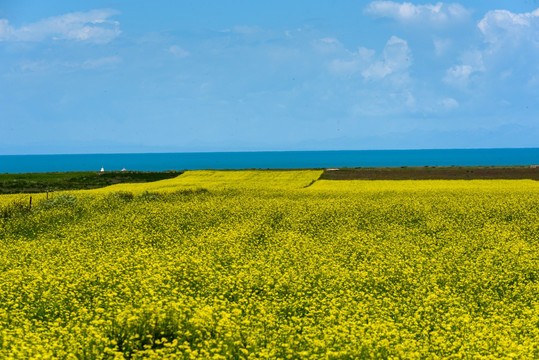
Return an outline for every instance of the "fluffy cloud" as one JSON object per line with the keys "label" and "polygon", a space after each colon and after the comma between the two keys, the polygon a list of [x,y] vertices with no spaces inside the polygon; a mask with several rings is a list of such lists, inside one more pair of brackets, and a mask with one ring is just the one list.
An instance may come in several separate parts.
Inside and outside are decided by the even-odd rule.
{"label": "fluffy cloud", "polygon": [[348,52],[348,56],[339,59],[335,59],[331,62],[329,67],[331,71],[337,74],[341,74],[348,75],[356,72],[360,70],[365,69],[371,64],[372,64],[373,58],[376,52],[373,50],[362,47],[359,47],[357,52]]}
{"label": "fluffy cloud", "polygon": [[486,71],[483,59],[484,56],[482,52],[478,51],[470,51],[463,54],[460,58],[461,64],[452,67],[446,70],[446,74],[443,80],[448,84],[460,87],[465,87],[468,85],[470,78],[474,73],[478,72],[482,72]]}
{"label": "fluffy cloud", "polygon": [[380,79],[394,73],[406,70],[412,64],[411,52],[406,41],[395,36],[392,36],[388,41],[383,51],[382,59],[374,63],[362,72],[363,77],[367,78]]}
{"label": "fluffy cloud", "polygon": [[412,63],[412,55],[410,50],[406,41],[393,35],[387,42],[381,55],[376,58],[376,51],[361,47],[355,52],[348,52],[348,56],[333,60],[330,64],[330,70],[334,73],[342,75],[349,75],[360,71],[363,78],[367,79],[380,80],[394,73],[405,71]]}
{"label": "fluffy cloud", "polygon": [[10,26],[7,19],[0,19],[0,41],[24,41],[33,42],[42,41],[50,39],[55,40],[69,40],[84,41],[96,43],[107,43],[111,41],[121,33],[118,22],[108,19],[116,13],[114,10],[103,9],[101,10],[94,10],[87,12],[75,12],[48,18],[17,28]]}
{"label": "fluffy cloud", "polygon": [[443,98],[443,99],[439,101],[439,105],[444,109],[447,110],[451,110],[459,107],[459,105],[458,101],[453,98]]}
{"label": "fluffy cloud", "polygon": [[478,27],[484,36],[486,42],[496,44],[501,42],[505,43],[509,41],[514,44],[519,41],[524,40],[539,46],[539,8],[534,11],[527,13],[513,13],[507,10],[497,10],[489,11],[478,24]]}
{"label": "fluffy cloud", "polygon": [[487,12],[477,25],[487,46],[477,46],[475,50],[465,52],[460,58],[460,63],[448,69],[443,80],[447,83],[459,87],[467,87],[472,79],[498,79],[504,81],[513,76],[521,79],[530,77],[529,70],[535,68],[539,51],[539,9],[532,12],[522,13],[513,13],[507,10],[494,10]]}
{"label": "fluffy cloud", "polygon": [[434,5],[430,4],[422,5],[415,5],[409,2],[399,3],[391,1],[373,1],[365,9],[365,13],[369,14],[375,17],[385,17],[394,19],[398,21],[409,23],[417,23],[421,24],[428,23],[432,25],[445,25],[454,21],[461,21],[469,17],[470,11],[466,9],[460,4],[446,4],[439,2]]}
{"label": "fluffy cloud", "polygon": [[12,36],[13,28],[9,25],[8,20],[4,19],[0,19],[0,41],[3,41],[11,37]]}
{"label": "fluffy cloud", "polygon": [[475,71],[470,65],[456,65],[452,67],[446,71],[446,76],[444,77],[444,81],[449,84],[463,87],[467,85],[470,75]]}

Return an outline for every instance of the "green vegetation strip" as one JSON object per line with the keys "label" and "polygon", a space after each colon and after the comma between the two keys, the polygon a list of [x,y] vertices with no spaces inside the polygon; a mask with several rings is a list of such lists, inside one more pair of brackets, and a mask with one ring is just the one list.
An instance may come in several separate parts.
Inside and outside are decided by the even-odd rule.
{"label": "green vegetation strip", "polygon": [[182,171],[150,172],[115,171],[102,173],[92,172],[65,172],[43,173],[5,174],[0,174],[0,194],[33,193],[67,190],[77,190],[98,188],[120,183],[136,183],[157,181],[171,178],[181,175]]}

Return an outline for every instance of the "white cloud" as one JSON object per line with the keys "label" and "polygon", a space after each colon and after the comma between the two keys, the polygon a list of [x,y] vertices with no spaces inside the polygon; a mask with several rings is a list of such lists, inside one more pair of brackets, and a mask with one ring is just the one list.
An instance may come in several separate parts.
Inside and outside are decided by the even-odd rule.
{"label": "white cloud", "polygon": [[468,64],[472,67],[474,71],[485,71],[486,69],[485,70],[484,59],[483,61],[484,56],[483,52],[482,52],[478,50],[471,50],[473,51],[468,51],[463,53],[460,57],[460,59],[464,64]]}
{"label": "white cloud", "polygon": [[229,33],[246,36],[251,36],[260,34],[265,32],[267,31],[257,26],[237,25],[220,31],[223,33]]}
{"label": "white cloud", "polygon": [[42,61],[33,61],[29,62],[25,62],[20,65],[20,70],[23,72],[36,72],[43,71],[47,69],[49,65]]}
{"label": "white cloud", "polygon": [[412,91],[407,91],[406,94],[406,99],[405,103],[407,107],[411,108],[415,107],[416,103],[416,99],[415,98],[411,92]]}
{"label": "white cloud", "polygon": [[335,52],[343,49],[343,47],[342,43],[338,40],[334,38],[328,37],[324,38],[322,38],[312,42],[314,49],[321,53],[333,53]]}
{"label": "white cloud", "polygon": [[486,42],[493,44],[510,41],[513,44],[521,40],[525,40],[539,46],[539,8],[534,11],[527,13],[513,13],[507,10],[494,10],[487,13],[478,24],[478,27],[484,36]]}
{"label": "white cloud", "polygon": [[356,52],[348,52],[348,56],[344,59],[334,59],[330,64],[330,70],[335,73],[340,74],[351,74],[366,68],[371,64],[372,64],[373,58],[376,52],[373,50],[361,47],[360,46]]}
{"label": "white cloud", "polygon": [[448,84],[459,87],[466,87],[469,83],[470,78],[474,73],[478,72],[482,72],[486,71],[486,69],[483,60],[483,53],[479,51],[470,51],[463,54],[460,58],[461,64],[452,67],[446,70],[446,74],[443,80]]}
{"label": "white cloud", "polygon": [[459,105],[458,101],[453,98],[445,98],[439,101],[440,106],[446,110],[451,110],[459,107]]}
{"label": "white cloud", "polygon": [[381,55],[377,57],[375,51],[367,48],[359,47],[356,52],[351,52],[347,51],[346,55],[341,58],[335,59],[330,63],[329,68],[333,73],[341,75],[350,75],[354,73],[360,72],[363,78],[368,79],[380,80],[394,73],[403,73],[412,64],[412,55],[410,50],[406,41],[393,35],[387,42]]}
{"label": "white cloud", "polygon": [[0,41],[4,41],[11,37],[12,36],[13,28],[9,25],[8,20],[4,19],[0,19]]}
{"label": "white cloud", "polygon": [[365,8],[364,12],[375,17],[382,17],[391,18],[401,22],[422,24],[429,23],[430,25],[441,26],[454,22],[462,21],[470,16],[470,11],[466,9],[461,5],[456,3],[446,4],[439,2],[434,5],[430,4],[422,5],[415,5],[408,2],[400,3],[392,1],[373,1]]}
{"label": "white cloud", "polygon": [[[490,81],[508,81],[509,79],[529,76],[530,66],[535,66],[539,52],[539,9],[532,12],[522,13],[513,13],[507,10],[494,10],[487,12],[477,25],[487,46],[477,46],[475,50],[465,52],[459,57],[460,62],[447,70],[443,79],[445,83],[458,87],[465,88],[473,81],[478,86],[484,78]],[[488,91],[487,87],[482,91]]]}
{"label": "white cloud", "polygon": [[393,73],[406,70],[412,64],[412,57],[411,52],[406,41],[395,36],[392,36],[388,41],[383,51],[383,58],[374,63],[362,72],[362,76],[368,79],[372,78],[375,79],[381,79]]}
{"label": "white cloud", "polygon": [[104,9],[100,10],[94,10],[87,12],[75,12],[48,18],[17,28],[10,26],[7,19],[0,19],[0,41],[19,41],[36,42],[50,39],[55,40],[69,40],[84,41],[96,43],[108,43],[118,36],[121,32],[119,28],[119,22],[108,19],[113,15],[117,13],[113,10]]}
{"label": "white cloud", "polygon": [[446,75],[443,80],[447,83],[453,85],[463,87],[467,86],[470,75],[474,72],[473,68],[469,65],[456,65],[446,70]]}
{"label": "white cloud", "polygon": [[117,56],[112,56],[110,57],[103,57],[94,59],[90,59],[85,61],[80,66],[84,69],[92,69],[112,66],[121,62],[121,58]]}
{"label": "white cloud", "polygon": [[189,56],[190,54],[189,52],[179,46],[175,45],[173,45],[169,47],[168,51],[173,54],[176,58],[184,58]]}

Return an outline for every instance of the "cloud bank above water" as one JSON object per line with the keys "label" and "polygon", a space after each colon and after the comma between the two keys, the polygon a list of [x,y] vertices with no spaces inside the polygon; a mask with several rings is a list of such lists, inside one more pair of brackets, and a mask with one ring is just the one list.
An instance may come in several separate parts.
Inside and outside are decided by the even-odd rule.
{"label": "cloud bank above water", "polygon": [[108,43],[121,34],[119,22],[109,19],[113,16],[117,14],[117,11],[108,9],[100,9],[86,12],[74,12],[46,18],[39,21],[18,27],[10,26],[8,19],[0,19],[0,41],[38,42],[48,40],[71,40],[104,44]]}

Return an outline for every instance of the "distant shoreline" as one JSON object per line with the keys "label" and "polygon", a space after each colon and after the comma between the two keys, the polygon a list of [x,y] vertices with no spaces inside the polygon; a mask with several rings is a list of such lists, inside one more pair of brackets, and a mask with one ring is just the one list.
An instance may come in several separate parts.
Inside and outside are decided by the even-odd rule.
{"label": "distant shoreline", "polygon": [[0,156],[0,173],[58,172],[77,171],[97,171],[103,168],[107,171],[125,169],[135,171],[148,171],[159,172],[167,170],[240,169],[312,169],[372,167],[381,168],[406,166],[413,167],[434,166],[438,167],[461,166],[522,166],[539,163],[539,148],[509,148],[507,149],[447,149],[435,150],[355,150],[257,152],[188,153],[114,154],[50,155],[36,155]]}
{"label": "distant shoreline", "polygon": [[[324,170],[319,180],[481,180],[511,180],[520,179],[539,180],[539,167],[535,165],[519,165],[517,166],[454,166],[392,167],[318,168],[282,169],[215,169],[219,171],[239,171],[244,170],[269,171]],[[149,182],[167,179],[181,175],[184,171],[87,171],[85,172],[58,172],[36,173],[0,174],[0,194],[32,193],[69,190],[93,189],[120,183]]]}

